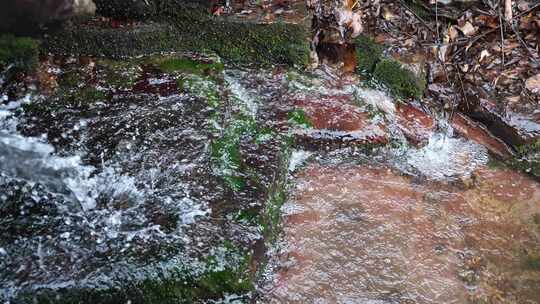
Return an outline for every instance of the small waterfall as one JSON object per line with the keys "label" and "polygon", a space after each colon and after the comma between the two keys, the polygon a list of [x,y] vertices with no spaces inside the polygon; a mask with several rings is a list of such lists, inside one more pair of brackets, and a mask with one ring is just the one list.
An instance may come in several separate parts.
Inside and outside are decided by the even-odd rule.
{"label": "small waterfall", "polygon": [[405,170],[414,173],[420,173],[430,179],[439,180],[450,179],[460,177],[468,177],[478,166],[486,164],[489,159],[487,151],[484,147],[462,138],[456,138],[451,136],[451,128],[445,133],[434,133],[429,140],[427,145],[421,148],[408,150],[405,154],[406,166]]}

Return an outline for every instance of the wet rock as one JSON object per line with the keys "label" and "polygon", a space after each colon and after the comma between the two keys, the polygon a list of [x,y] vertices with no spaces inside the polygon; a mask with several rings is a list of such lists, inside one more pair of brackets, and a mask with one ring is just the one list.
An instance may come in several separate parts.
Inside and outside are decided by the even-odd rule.
{"label": "wet rock", "polygon": [[518,153],[516,157],[509,162],[514,167],[519,169],[533,176],[538,179],[540,179],[540,140],[535,143],[530,144],[521,146],[518,149]]}
{"label": "wet rock", "polygon": [[[264,22],[257,20],[243,20],[232,17],[213,17],[207,13],[188,9],[177,9],[169,11],[170,15],[160,17],[160,21],[165,23],[145,23],[123,28],[111,28],[97,24],[75,24],[51,35],[44,43],[44,49],[54,54],[68,54],[116,57],[133,56],[172,51],[211,51],[215,52],[225,59],[239,63],[306,65],[309,59],[309,26],[302,23],[286,22]],[[261,45],[260,41],[266,42]]]}
{"label": "wet rock", "polygon": [[38,65],[39,45],[37,41],[33,39],[25,37],[18,37],[8,34],[0,35],[0,67],[7,70],[8,68],[20,71],[27,72],[35,69]]}
{"label": "wet rock", "polygon": [[475,96],[468,96],[469,104],[460,108],[462,111],[472,118],[482,123],[495,135],[513,147],[516,148],[523,145],[534,143],[540,136],[540,115],[536,110],[536,101],[518,96],[510,96],[497,99],[487,96],[479,98]]}
{"label": "wet rock", "polygon": [[398,60],[394,58],[386,58],[383,54],[384,47],[368,37],[361,36],[355,40],[356,50],[357,72],[371,74],[376,80],[385,84],[392,93],[403,98],[418,98],[422,97],[427,85],[427,80],[422,60],[418,60],[410,61],[402,58]]}
{"label": "wet rock", "polygon": [[385,127],[372,121],[367,113],[362,111],[356,106],[350,104],[351,101],[349,96],[331,96],[319,99],[306,99],[294,101],[294,106],[303,110],[309,123],[311,128],[305,129],[305,128],[294,130],[298,140],[307,144],[316,144],[332,146],[336,144],[341,145],[373,145],[384,144],[388,142],[388,135]]}
{"label": "wet rock", "polygon": [[173,95],[179,93],[179,89],[177,81],[174,79],[167,79],[167,76],[162,78],[147,78],[136,83],[133,88],[133,92],[140,93],[153,94],[157,94],[164,97]]}
{"label": "wet rock", "polygon": [[51,23],[51,22],[64,20],[77,15],[90,15],[94,14],[96,7],[92,0],[25,0],[21,1],[17,0],[5,0],[2,9],[0,12],[0,32],[25,33],[29,33],[37,31],[40,25]]}
{"label": "wet rock", "polygon": [[400,104],[397,106],[396,117],[396,122],[398,126],[409,140],[415,144],[420,144],[428,140],[434,132],[437,126],[435,121],[432,117],[416,107],[410,104]]}
{"label": "wet rock", "polygon": [[357,131],[366,126],[367,114],[363,112],[357,107],[349,103],[352,101],[348,96],[331,96],[317,100],[299,100],[293,105],[302,109],[303,109],[315,129],[326,129],[336,131],[343,131],[348,132]]}
{"label": "wet rock", "polygon": [[525,175],[508,170],[482,169],[477,172],[475,185],[466,190],[455,186],[411,180],[383,166],[345,164],[335,165],[310,164],[297,175],[295,191],[285,206],[284,235],[287,247],[285,262],[279,272],[274,285],[270,284],[265,300],[269,303],[299,302],[308,303],[315,299],[339,303],[353,299],[360,303],[407,303],[411,301],[422,303],[473,303],[479,301],[536,301],[538,274],[523,268],[523,265],[535,265],[535,255],[522,256],[522,252],[539,252],[538,234],[529,226],[530,216],[540,207],[535,203],[540,197],[540,186]]}
{"label": "wet rock", "polygon": [[[263,236],[271,238],[277,226],[280,207],[284,200],[284,178],[288,162],[288,145],[262,122],[236,109],[245,99],[228,100],[231,88],[223,78],[223,65],[199,55],[137,58],[121,61],[87,58],[80,60],[57,58],[59,87],[49,96],[26,105],[19,130],[27,136],[46,134],[49,143],[45,159],[68,167],[63,171],[23,170],[36,175],[56,174],[54,178],[74,187],[79,195],[90,196],[95,204],[83,212],[63,193],[53,193],[50,185],[33,185],[0,175],[0,210],[5,216],[0,219],[0,301],[18,303],[34,302],[45,303],[71,302],[98,303],[170,303],[216,301],[229,293],[248,302],[255,275],[265,252]],[[65,156],[82,154],[82,161]],[[85,176],[75,174],[81,170],[89,170]],[[59,156],[48,155],[55,150]],[[218,129],[223,126],[223,135]]]}
{"label": "wet rock", "polygon": [[485,146],[491,154],[502,160],[507,160],[513,156],[514,154],[513,150],[501,140],[494,136],[482,125],[474,122],[461,113],[455,113],[452,118],[451,125],[457,133],[466,138],[476,142],[481,145]]}

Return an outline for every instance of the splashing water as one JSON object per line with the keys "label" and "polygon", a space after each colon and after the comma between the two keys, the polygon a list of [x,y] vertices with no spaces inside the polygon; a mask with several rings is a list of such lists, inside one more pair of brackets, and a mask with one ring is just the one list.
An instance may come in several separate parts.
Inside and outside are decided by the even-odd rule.
{"label": "splashing water", "polygon": [[112,198],[126,194],[136,196],[140,195],[137,190],[133,179],[125,176],[114,176],[113,170],[109,168],[100,174],[92,176],[96,169],[90,166],[82,165],[80,156],[64,157],[53,156],[54,147],[35,138],[29,138],[18,135],[0,132],[0,171],[11,177],[29,182],[37,182],[47,187],[49,191],[63,196],[69,201],[79,202],[83,210],[89,210],[96,207],[96,200],[101,193],[109,193]]}
{"label": "splashing water", "polygon": [[489,159],[488,152],[484,147],[462,138],[454,138],[442,133],[436,133],[431,136],[427,145],[419,149],[410,149],[405,154],[406,161],[405,166],[405,171],[411,172],[415,170],[430,179],[441,180],[463,177],[468,177],[478,167],[487,163]]}

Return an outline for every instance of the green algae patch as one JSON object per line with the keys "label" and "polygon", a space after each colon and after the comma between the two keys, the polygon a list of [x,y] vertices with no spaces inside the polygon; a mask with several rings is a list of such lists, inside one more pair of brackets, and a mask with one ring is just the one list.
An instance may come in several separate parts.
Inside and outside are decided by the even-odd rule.
{"label": "green algae patch", "polygon": [[287,198],[288,169],[292,151],[291,150],[293,143],[293,138],[289,136],[282,139],[280,153],[280,159],[279,168],[272,184],[268,190],[268,197],[265,204],[261,220],[261,224],[265,238],[265,242],[268,244],[274,243],[278,237],[280,232],[280,224],[282,216],[281,209]]}
{"label": "green algae patch", "polygon": [[427,84],[426,83],[425,79],[420,79],[411,71],[407,69],[399,62],[391,59],[384,59],[376,65],[374,73],[375,78],[386,85],[392,93],[404,98],[410,97],[415,98],[421,98]]}
{"label": "green algae patch", "polygon": [[39,48],[39,43],[34,39],[26,37],[18,37],[8,34],[0,35],[0,66],[8,67],[10,66],[15,69],[20,71],[27,72],[34,70],[38,66]]}
{"label": "green algae patch", "polygon": [[510,166],[520,170],[530,175],[536,179],[540,180],[540,139],[533,143],[529,144],[518,147],[518,152],[515,158],[509,161]]}
{"label": "green algae patch", "polygon": [[211,72],[219,72],[223,71],[224,67],[223,63],[217,62],[211,62],[209,63],[203,62],[189,58],[170,58],[162,61],[158,63],[159,66],[164,72],[171,73],[179,71],[184,72],[195,74],[207,74]]}
{"label": "green algae patch", "polygon": [[225,129],[221,137],[213,141],[211,146],[212,156],[217,170],[232,190],[239,191],[245,187],[246,183],[245,179],[246,175],[242,170],[242,159],[240,149],[241,137],[255,135],[259,132],[256,121],[251,117],[241,115],[232,121]]}
{"label": "green algae patch", "polygon": [[373,73],[376,65],[381,59],[384,49],[382,45],[376,43],[373,38],[368,37],[362,35],[357,38],[355,42],[356,46],[357,72],[362,73]]}
{"label": "green algae patch", "polygon": [[299,108],[293,110],[288,113],[288,122],[293,126],[298,126],[306,128],[310,128],[313,127],[313,123],[311,121],[307,116],[304,110]]}
{"label": "green algae patch", "polygon": [[197,303],[206,300],[216,300],[222,298],[227,294],[245,295],[254,290],[249,266],[253,258],[251,251],[239,249],[230,242],[226,241],[218,247],[214,254],[207,257],[202,266],[203,270],[194,270],[179,264],[177,270],[167,277],[158,277],[138,282],[127,282],[122,286],[104,289],[82,288],[73,288],[62,290],[40,290],[32,294],[24,294],[19,297],[23,303],[64,304],[87,303],[112,304],[117,303],[148,304],[158,304]]}

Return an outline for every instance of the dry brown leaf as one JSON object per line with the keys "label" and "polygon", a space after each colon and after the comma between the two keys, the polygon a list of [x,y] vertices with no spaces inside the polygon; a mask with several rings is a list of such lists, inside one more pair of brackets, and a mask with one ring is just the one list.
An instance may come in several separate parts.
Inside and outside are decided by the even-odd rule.
{"label": "dry brown leaf", "polygon": [[455,41],[459,34],[458,31],[454,25],[450,26],[448,30],[448,34],[450,41]]}

